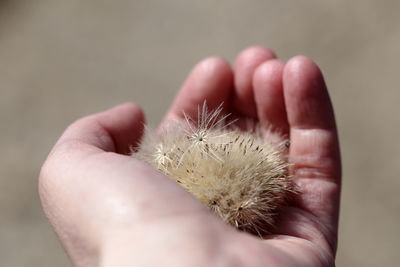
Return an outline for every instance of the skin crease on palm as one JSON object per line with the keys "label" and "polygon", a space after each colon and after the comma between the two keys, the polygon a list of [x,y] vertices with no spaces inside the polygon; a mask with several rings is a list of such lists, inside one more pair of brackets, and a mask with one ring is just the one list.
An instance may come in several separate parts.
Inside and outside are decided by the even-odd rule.
{"label": "skin crease on palm", "polygon": [[83,118],[70,125],[56,144],[42,167],[39,182],[39,190],[44,210],[64,247],[75,266],[174,266],[333,266],[336,251],[341,171],[340,157],[337,134],[332,106],[321,72],[314,62],[303,56],[297,56],[286,62],[279,61],[270,49],[258,46],[248,48],[239,54],[233,67],[218,57],[205,59],[195,66],[177,95],[163,122],[182,116],[183,109],[190,116],[197,116],[197,106],[206,100],[211,109],[223,102],[225,112],[230,113],[241,121],[250,120],[264,127],[274,127],[289,137],[291,143],[289,151],[290,172],[300,192],[288,207],[280,213],[274,235],[267,236],[263,239],[238,231],[224,223],[177,184],[142,162],[128,156],[130,147],[138,144],[143,131],[144,116],[140,108],[134,104],[123,104],[106,111]]}

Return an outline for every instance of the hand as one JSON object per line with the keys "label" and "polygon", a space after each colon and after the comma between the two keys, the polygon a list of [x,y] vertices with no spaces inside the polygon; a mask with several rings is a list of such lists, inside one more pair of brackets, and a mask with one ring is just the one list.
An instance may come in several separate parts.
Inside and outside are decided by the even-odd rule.
{"label": "hand", "polygon": [[225,111],[239,118],[239,122],[251,120],[263,127],[273,127],[290,136],[291,145],[289,151],[290,171],[300,191],[291,206],[282,211],[276,233],[262,240],[245,233],[239,232],[221,221],[178,185],[147,165],[128,156],[129,147],[137,145],[143,130],[143,115],[140,109],[132,104],[125,104],[104,112],[81,119],[70,126],[56,144],[42,168],[39,188],[44,210],[75,266],[333,266],[336,245],[341,173],[339,149],[333,111],[322,76],[317,66],[309,59],[301,56],[293,58],[286,63],[276,60],[273,51],[260,47],[252,47],[242,52],[237,58],[234,72],[223,59],[209,58],[199,63],[191,73],[177,96],[164,121],[182,116],[182,109],[190,116],[197,116],[197,106],[206,99],[209,107],[213,108],[224,102]]}

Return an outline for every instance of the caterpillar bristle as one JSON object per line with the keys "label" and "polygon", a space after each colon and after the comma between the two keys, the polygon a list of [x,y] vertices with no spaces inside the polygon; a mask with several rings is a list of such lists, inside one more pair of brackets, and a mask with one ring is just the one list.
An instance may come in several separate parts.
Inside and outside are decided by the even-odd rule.
{"label": "caterpillar bristle", "polygon": [[268,140],[257,131],[248,132],[240,130],[232,126],[232,122],[227,122],[228,115],[222,115],[222,105],[213,111],[209,111],[205,103],[198,110],[197,119],[191,118],[185,114],[183,120],[172,123],[164,128],[160,136],[147,129],[139,149],[133,156],[146,162],[174,180],[198,199],[223,220],[240,230],[262,236],[273,229],[276,215],[279,209],[288,202],[289,196],[294,190],[292,181],[288,173],[288,164],[283,153],[288,145],[288,141],[284,140],[277,142],[275,137]]}

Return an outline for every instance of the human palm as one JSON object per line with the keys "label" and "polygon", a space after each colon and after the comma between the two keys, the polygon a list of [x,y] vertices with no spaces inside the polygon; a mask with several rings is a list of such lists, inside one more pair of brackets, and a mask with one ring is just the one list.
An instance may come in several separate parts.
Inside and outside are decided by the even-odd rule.
{"label": "human palm", "polygon": [[139,108],[132,104],[125,104],[110,110],[81,119],[70,126],[56,144],[42,168],[40,179],[40,191],[44,209],[72,261],[78,266],[334,266],[340,191],[340,158],[334,117],[328,94],[320,71],[312,61],[304,57],[296,57],[284,63],[276,59],[272,51],[261,47],[251,47],[238,55],[234,72],[224,60],[215,57],[204,60],[197,65],[187,79],[162,123],[183,115],[182,111],[191,116],[197,116],[197,106],[206,100],[210,109],[224,102],[224,111],[238,118],[239,125],[251,121],[263,127],[273,128],[290,138],[289,161],[291,165],[290,172],[299,191],[292,203],[281,211],[274,234],[261,239],[235,230],[218,219],[199,202],[175,183],[147,165],[128,156],[130,147],[138,144],[142,133],[143,114]]}

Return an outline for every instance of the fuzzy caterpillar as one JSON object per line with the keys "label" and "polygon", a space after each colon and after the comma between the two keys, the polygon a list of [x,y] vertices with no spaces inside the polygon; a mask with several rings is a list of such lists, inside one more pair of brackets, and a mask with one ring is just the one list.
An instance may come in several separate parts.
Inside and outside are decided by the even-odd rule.
{"label": "fuzzy caterpillar", "polygon": [[286,204],[290,195],[294,190],[292,181],[288,174],[288,164],[283,153],[288,142],[275,143],[272,133],[261,135],[259,131],[248,132],[236,129],[226,122],[227,116],[221,116],[222,106],[209,113],[205,102],[202,107],[198,108],[197,122],[186,116],[184,120],[172,123],[163,129],[162,133],[159,135],[147,129],[137,152],[131,155],[146,162],[180,184],[185,189],[191,193],[224,221],[241,230],[261,236],[270,232],[274,225],[274,219],[279,208]]}

